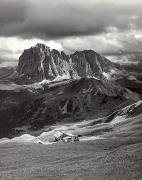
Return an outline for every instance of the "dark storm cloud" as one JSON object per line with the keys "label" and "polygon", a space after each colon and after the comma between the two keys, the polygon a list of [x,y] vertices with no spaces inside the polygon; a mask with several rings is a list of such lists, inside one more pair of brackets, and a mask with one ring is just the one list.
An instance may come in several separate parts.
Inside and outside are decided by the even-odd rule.
{"label": "dark storm cloud", "polygon": [[35,37],[46,38],[58,38],[70,36],[86,35],[95,34],[100,34],[106,32],[108,32],[110,27],[115,27],[120,31],[127,30],[133,27],[137,28],[141,28],[142,24],[140,20],[141,16],[141,4],[140,0],[119,0],[118,2],[113,0],[57,0],[0,0],[0,36],[19,36],[25,38],[31,38]]}
{"label": "dark storm cloud", "polygon": [[26,4],[24,2],[16,0],[1,0],[0,3],[0,22],[1,28],[6,28],[6,26],[8,26],[20,23],[23,21],[24,21],[25,17],[26,14],[25,14],[27,10],[26,9]]}

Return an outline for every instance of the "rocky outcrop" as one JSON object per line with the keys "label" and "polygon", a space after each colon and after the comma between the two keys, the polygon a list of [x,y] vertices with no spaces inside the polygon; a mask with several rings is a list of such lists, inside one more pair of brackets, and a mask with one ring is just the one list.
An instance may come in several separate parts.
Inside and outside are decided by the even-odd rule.
{"label": "rocky outcrop", "polygon": [[17,68],[17,72],[26,79],[27,83],[30,83],[42,81],[44,79],[52,80],[58,76],[63,76],[67,78],[73,77],[74,79],[77,75],[75,71],[72,67],[69,61],[69,59],[67,55],[65,53],[61,52],[61,54],[56,50],[50,50],[50,48],[42,44],[38,44],[34,47],[30,47],[32,48],[25,50],[19,59],[19,63]]}
{"label": "rocky outcrop", "polygon": [[73,54],[67,56],[64,52],[60,52],[54,49],[52,50],[48,47],[43,44],[37,44],[36,46],[29,48],[31,49],[24,50],[23,54],[21,55],[19,59],[19,63],[17,69],[18,74],[19,73],[20,77],[25,80],[25,83],[30,83],[42,81],[44,79],[52,80],[59,76],[65,79],[73,78],[74,79],[80,77],[100,77],[105,71],[105,73],[109,73],[115,68],[115,64],[109,61],[109,60],[93,51],[94,50],[87,50],[78,52],[78,51]]}
{"label": "rocky outcrop", "polygon": [[73,54],[71,54],[71,59],[74,67],[78,73],[78,74],[80,77],[84,77],[88,76],[91,77],[96,76],[94,77],[99,77],[104,73],[102,72],[108,73],[112,70],[111,69],[115,68],[115,64],[114,64],[104,57],[100,55],[92,50],[85,50],[80,52],[76,52]]}

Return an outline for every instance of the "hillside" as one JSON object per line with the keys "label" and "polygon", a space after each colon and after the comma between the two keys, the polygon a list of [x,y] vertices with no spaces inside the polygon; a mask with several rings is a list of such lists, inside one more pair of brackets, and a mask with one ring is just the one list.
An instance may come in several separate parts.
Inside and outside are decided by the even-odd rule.
{"label": "hillside", "polygon": [[[8,141],[4,140],[0,142],[0,155],[1,159],[0,166],[0,176],[2,180],[10,180],[11,178],[17,180],[21,179],[25,180],[36,179],[47,179],[64,180],[69,179],[73,180],[78,179],[87,180],[85,179],[94,180],[102,179],[111,180],[119,179],[122,180],[140,180],[142,177],[142,170],[141,172],[142,164],[142,120],[142,101],[126,107],[119,111],[115,111],[110,117],[107,117],[97,121],[96,119],[89,122],[84,122],[77,127],[82,130],[81,131],[76,128],[72,125],[66,127],[71,130],[74,127],[76,132],[80,133],[82,132],[88,139],[82,141],[77,143],[58,143],[49,145],[37,144],[32,142]],[[97,138],[90,140],[92,136]]]}
{"label": "hillside", "polygon": [[102,117],[109,114],[114,110],[119,109],[125,106],[135,102],[139,100],[139,95],[128,90],[124,88],[122,88],[118,85],[106,79],[100,80],[92,78],[84,78],[77,80],[69,80],[60,82],[56,82],[43,85],[44,89],[42,93],[35,95],[32,99],[28,99],[20,104],[5,110],[1,110],[0,122],[1,126],[1,137],[3,133],[13,129],[13,128],[22,126],[26,125],[30,129],[40,129],[47,125],[53,124],[57,122],[73,122],[82,121],[82,120],[96,117],[97,118]]}

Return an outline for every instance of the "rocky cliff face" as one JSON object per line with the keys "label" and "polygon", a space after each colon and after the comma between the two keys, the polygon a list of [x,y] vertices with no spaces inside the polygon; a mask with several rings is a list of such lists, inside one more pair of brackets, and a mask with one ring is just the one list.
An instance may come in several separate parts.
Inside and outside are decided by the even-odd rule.
{"label": "rocky cliff face", "polygon": [[19,63],[17,68],[17,72],[26,79],[27,82],[34,82],[41,81],[44,79],[52,80],[58,76],[63,76],[68,78],[77,76],[76,72],[73,69],[69,61],[69,59],[67,55],[62,52],[61,54],[56,50],[50,50],[50,48],[42,44],[37,44],[36,46],[26,50],[23,53],[20,57],[19,59]]}
{"label": "rocky cliff face", "polygon": [[29,48],[31,49],[24,50],[23,54],[20,56],[17,71],[22,78],[25,79],[26,83],[30,83],[42,81],[44,79],[52,80],[56,78],[56,77],[60,77],[64,79],[83,77],[99,77],[104,73],[109,73],[109,75],[113,68],[114,70],[115,68],[115,64],[111,62],[107,59],[106,58],[101,56],[95,52],[91,50],[87,50],[73,53],[69,56],[62,52],[61,53],[56,50],[52,50],[48,47],[43,44],[37,44],[36,46]]}

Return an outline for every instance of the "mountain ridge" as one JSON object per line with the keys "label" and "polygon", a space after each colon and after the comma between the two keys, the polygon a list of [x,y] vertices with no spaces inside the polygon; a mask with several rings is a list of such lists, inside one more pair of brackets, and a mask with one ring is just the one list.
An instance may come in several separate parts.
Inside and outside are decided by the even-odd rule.
{"label": "mountain ridge", "polygon": [[54,49],[52,50],[48,47],[43,44],[37,44],[37,45],[28,49],[23,52],[19,59],[19,64],[18,62],[17,70],[18,74],[24,79],[25,78],[26,83],[32,83],[41,81],[45,79],[50,80],[52,80],[59,76],[64,78],[65,79],[74,79],[84,77],[99,77],[101,76],[103,72],[111,74],[112,70],[116,70],[115,64],[104,57],[92,50],[77,51],[74,53],[70,55],[66,55],[63,51],[61,53],[58,51]]}
{"label": "mountain ridge", "polygon": [[[140,100],[139,93],[131,91],[131,87],[127,89],[125,86],[122,87],[117,80],[122,78],[129,76],[116,64],[92,50],[77,51],[69,56],[62,52],[60,52],[54,49],[52,50],[43,44],[37,44],[37,45],[26,50],[22,54],[19,59],[19,62],[17,68],[7,72],[6,68],[2,70],[2,79],[0,82],[1,90],[0,88],[1,93],[0,114],[1,112],[0,122],[2,133],[0,134],[3,138],[3,129],[7,134],[17,127],[26,126],[31,130],[35,129],[37,130],[45,126],[59,122],[73,121],[73,122],[85,119],[102,117],[109,114],[112,111],[116,110],[131,104]],[[137,79],[131,77],[130,81],[137,81]],[[7,80],[9,74],[13,76]],[[7,76],[3,76],[5,72]]]}

